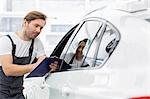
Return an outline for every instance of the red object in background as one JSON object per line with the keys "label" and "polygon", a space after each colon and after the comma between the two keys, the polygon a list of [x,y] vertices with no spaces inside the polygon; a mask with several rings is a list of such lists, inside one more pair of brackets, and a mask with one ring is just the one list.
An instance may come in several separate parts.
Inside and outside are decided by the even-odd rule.
{"label": "red object in background", "polygon": [[150,96],[144,96],[140,97],[136,97],[130,98],[128,99],[150,99]]}

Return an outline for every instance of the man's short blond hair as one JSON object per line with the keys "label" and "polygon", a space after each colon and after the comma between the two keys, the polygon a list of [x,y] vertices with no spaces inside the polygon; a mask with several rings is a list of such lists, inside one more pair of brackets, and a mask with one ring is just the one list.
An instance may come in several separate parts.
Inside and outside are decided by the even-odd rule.
{"label": "man's short blond hair", "polygon": [[28,21],[29,23],[33,20],[37,19],[41,19],[46,20],[47,16],[41,12],[37,11],[32,11],[28,13],[24,18],[24,20]]}

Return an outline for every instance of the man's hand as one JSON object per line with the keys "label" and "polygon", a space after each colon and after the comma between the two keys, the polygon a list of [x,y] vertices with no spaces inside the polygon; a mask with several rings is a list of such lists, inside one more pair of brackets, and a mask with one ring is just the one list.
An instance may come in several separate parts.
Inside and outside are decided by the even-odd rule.
{"label": "man's hand", "polygon": [[38,62],[34,63],[34,66],[33,64],[32,68],[30,72],[34,70],[46,57],[46,55],[42,55],[44,56],[40,56],[37,61]]}
{"label": "man's hand", "polygon": [[58,61],[54,61],[54,63],[52,63],[48,66],[51,68],[50,72],[52,72],[56,71],[56,70],[58,66]]}

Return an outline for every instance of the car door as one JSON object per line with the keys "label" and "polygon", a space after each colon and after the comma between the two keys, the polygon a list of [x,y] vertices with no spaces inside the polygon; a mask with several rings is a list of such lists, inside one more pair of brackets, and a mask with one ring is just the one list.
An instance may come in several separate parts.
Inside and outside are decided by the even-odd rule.
{"label": "car door", "polygon": [[[52,74],[46,79],[46,83],[49,90],[49,99],[86,99],[99,99],[99,97],[95,97],[96,91],[101,87],[107,87],[108,82],[109,80],[109,76],[110,74],[106,72],[99,72],[100,68],[100,67],[104,66],[104,65],[111,55],[118,43],[119,39],[119,35],[118,33],[117,35],[115,30],[115,35],[112,37],[114,31],[110,24],[105,20],[97,18],[89,18],[82,21],[81,21],[79,25],[75,27],[71,34],[68,37],[68,34],[64,37],[58,46],[57,46],[52,54],[52,56],[56,56],[63,60],[63,62],[68,64],[70,63],[66,62],[66,57],[68,53],[75,53],[78,43],[83,39],[88,38],[88,41],[84,49],[83,54],[84,55],[83,60],[81,66],[80,66],[76,68],[70,68],[65,71],[61,71],[61,70],[63,66],[59,66],[59,71]],[[85,63],[88,63],[88,66],[84,66]],[[92,93],[94,94],[88,94],[90,93],[88,92]],[[105,33],[106,34],[108,35],[106,37]],[[64,65],[63,63],[60,65]],[[95,87],[98,86],[100,87]]]}

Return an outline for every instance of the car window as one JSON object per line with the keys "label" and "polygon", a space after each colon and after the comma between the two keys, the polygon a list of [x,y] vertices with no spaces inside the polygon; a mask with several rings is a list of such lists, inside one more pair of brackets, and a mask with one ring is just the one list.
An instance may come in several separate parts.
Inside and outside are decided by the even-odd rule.
{"label": "car window", "polygon": [[95,61],[97,56],[97,54],[99,47],[99,43],[101,40],[102,35],[106,28],[106,25],[104,24],[103,23],[101,27],[93,39],[91,43],[91,45],[88,50],[84,60],[84,62],[88,62],[90,67],[93,67],[95,65]]}
{"label": "car window", "polygon": [[[79,68],[84,65],[88,65],[88,63],[84,62],[83,61],[83,60],[85,57],[88,51],[90,46],[91,46],[92,41],[95,37],[99,31],[102,25],[102,23],[98,21],[92,20],[87,20],[89,21],[84,21],[79,29],[75,34],[76,35],[72,35],[72,39],[69,39],[72,41],[69,41],[67,47],[63,52],[61,58],[65,60],[66,62],[72,66],[72,68]],[[87,39],[86,43],[84,47],[84,49],[82,49],[82,60],[76,60],[75,57],[76,59],[75,53],[80,52],[76,50],[78,50],[78,47],[80,47],[80,42],[83,40]],[[72,61],[74,62],[71,62]]]}
{"label": "car window", "polygon": [[106,21],[102,21],[101,27],[95,36],[91,41],[87,51],[86,52],[83,63],[82,64],[84,68],[84,64],[88,63],[89,67],[96,67],[96,66],[100,67],[104,66],[105,63],[109,58],[116,47],[120,39],[120,35],[117,29],[110,23]]}
{"label": "car window", "polygon": [[[78,26],[74,32],[67,38],[67,42],[66,42],[62,51],[61,52],[60,59],[64,60],[65,62],[65,63],[69,64],[70,68],[69,69],[73,70],[84,69],[82,68],[87,69],[86,67],[91,68],[97,66],[102,67],[109,58],[116,47],[120,39],[120,35],[116,28],[110,23],[107,21],[102,19],[98,19],[92,20],[94,19],[88,20],[86,18],[86,21],[82,21]],[[62,66],[60,67],[63,67],[63,63]],[[61,70],[61,69],[62,68],[58,69]],[[86,43],[85,41],[86,39]],[[84,44],[83,42],[84,40]]]}
{"label": "car window", "polygon": [[[99,41],[98,37],[96,36],[91,44],[91,46],[90,46],[88,51],[87,52],[86,57],[85,55],[84,59],[85,57],[84,62],[88,62],[88,63],[91,68],[95,60],[94,56],[95,58],[96,48],[98,44],[98,40]],[[83,64],[84,64],[84,63],[83,62]]]}
{"label": "car window", "polygon": [[97,55],[95,62],[95,65],[93,66],[101,66],[107,61],[105,60],[109,60],[108,59],[114,50],[117,45],[119,40],[118,41],[118,36],[116,32],[111,28],[108,26],[107,25],[106,30],[103,35],[103,36],[99,45],[99,47]]}

